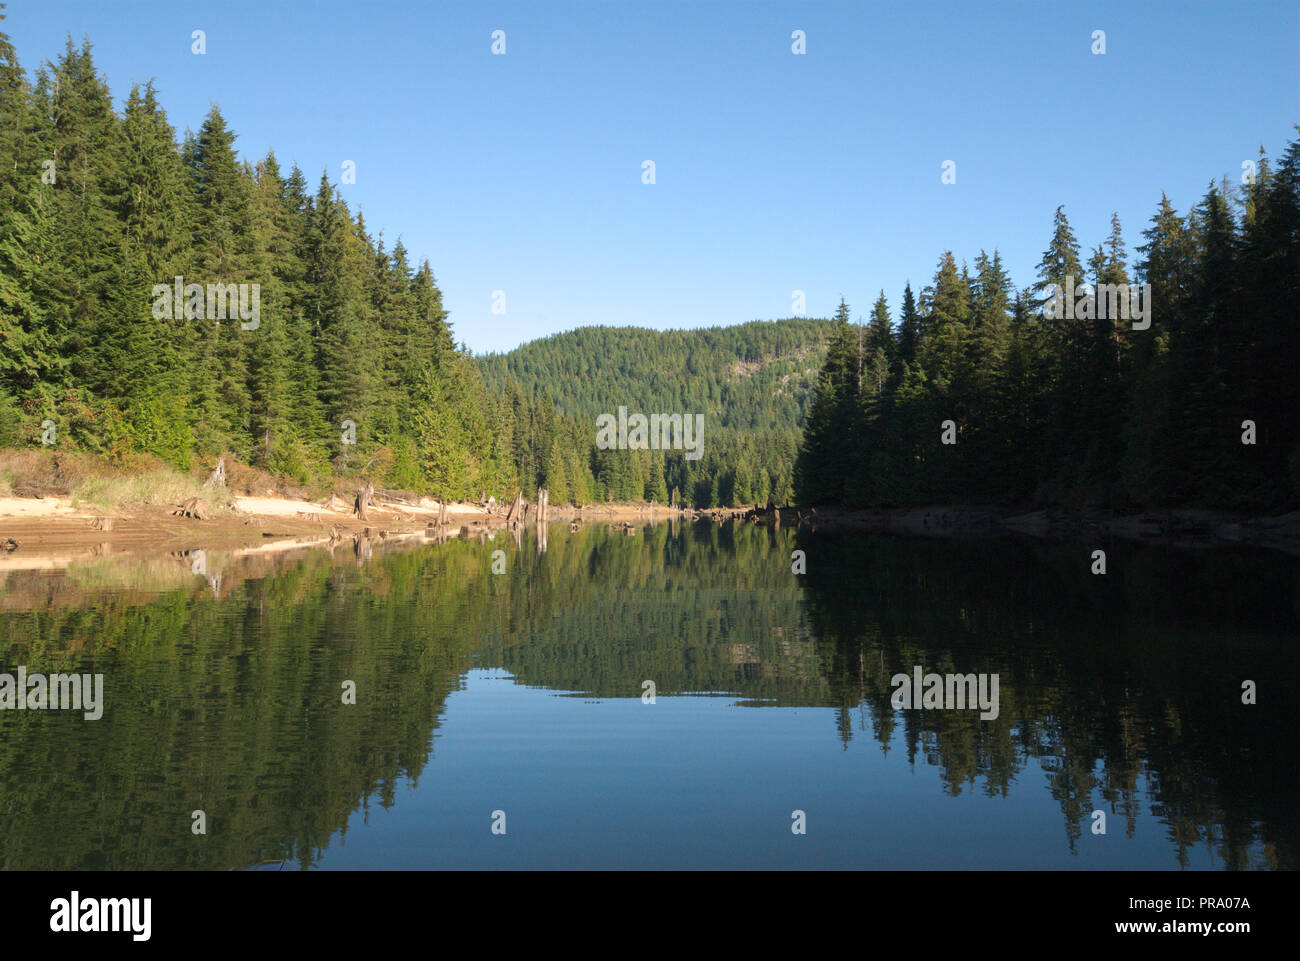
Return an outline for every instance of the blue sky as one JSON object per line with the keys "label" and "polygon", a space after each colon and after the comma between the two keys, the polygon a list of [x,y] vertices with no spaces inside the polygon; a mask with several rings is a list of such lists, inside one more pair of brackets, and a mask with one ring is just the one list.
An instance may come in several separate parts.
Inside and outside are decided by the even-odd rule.
{"label": "blue sky", "polygon": [[[829,316],[843,294],[859,317],[883,288],[895,312],[906,280],[925,286],[943,249],[971,262],[979,249],[999,247],[1017,285],[1030,283],[1061,203],[1085,249],[1103,240],[1117,210],[1131,249],[1165,190],[1180,213],[1199,200],[1211,178],[1240,180],[1242,160],[1282,151],[1300,114],[1300,5],[1293,2],[1070,3],[625,3],[171,2],[10,0],[5,25],[28,72],[87,33],[119,104],[133,82],[154,78],[171,121],[180,130],[198,127],[210,103],[219,103],[246,157],[274,148],[284,167],[296,159],[314,186],[324,168],[337,183],[345,160],[356,162],[356,183],[340,187],[346,200],[391,242],[400,234],[415,259],[430,259],[459,338],[476,351],[503,350],[546,334],[591,324],[697,328],[791,315],[791,291],[804,290],[811,316]],[[206,55],[190,52],[195,28],[206,31]],[[505,30],[506,54],[493,56],[491,33]],[[1092,54],[1092,31],[1105,30],[1106,54]],[[791,53],[795,29],[806,31],[806,54]],[[656,184],[642,184],[642,161],[654,160]],[[946,159],[956,163],[956,184],[940,182]],[[491,312],[495,290],[505,290],[505,315]]]}

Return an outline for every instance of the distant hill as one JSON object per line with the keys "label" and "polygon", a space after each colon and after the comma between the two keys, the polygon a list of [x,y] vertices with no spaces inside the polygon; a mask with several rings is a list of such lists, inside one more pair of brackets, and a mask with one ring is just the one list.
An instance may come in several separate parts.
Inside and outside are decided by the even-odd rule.
{"label": "distant hill", "polygon": [[[590,484],[574,485],[569,479],[586,474],[580,457],[558,472],[551,465],[566,458],[561,447],[535,466],[524,456],[519,457],[519,476],[558,486],[551,478],[564,475],[570,494],[590,491],[598,498],[680,500],[704,506],[790,501],[800,436],[832,331],[829,320],[794,318],[704,329],[659,331],[629,327],[586,327],[527,343],[510,352],[476,357],[485,386],[496,395],[511,397],[517,423],[522,423],[525,408],[555,411],[567,427],[553,430],[564,445],[589,448]],[[704,415],[702,459],[689,461],[679,454],[594,450],[596,417],[604,413],[617,416],[620,405],[631,413]],[[532,413],[523,448],[548,451],[546,418]]]}
{"label": "distant hill", "polygon": [[506,353],[481,355],[476,359],[486,385],[495,393],[503,392],[512,378],[526,394],[547,393],[561,415],[591,418],[626,405],[630,411],[704,413],[708,427],[756,431],[801,428],[826,351],[831,325],[829,320],[794,318],[775,321],[757,321],[729,327],[660,331],[630,327],[585,327],[532,341]]}

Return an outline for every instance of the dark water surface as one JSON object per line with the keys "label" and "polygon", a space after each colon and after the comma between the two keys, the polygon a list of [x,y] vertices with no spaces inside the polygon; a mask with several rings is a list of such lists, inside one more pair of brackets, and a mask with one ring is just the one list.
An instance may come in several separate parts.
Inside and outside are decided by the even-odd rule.
{"label": "dark water surface", "polygon": [[[1168,550],[1117,543],[1077,544],[820,535],[747,526],[659,525],[628,536],[596,527],[573,533],[553,525],[543,554],[534,535],[407,546],[380,543],[277,554],[96,560],[61,571],[0,571],[0,671],[103,673],[103,718],[90,722],[77,711],[0,710],[0,867],[7,869],[585,867],[1103,867],[1295,869],[1300,858],[1296,685],[1300,678],[1300,559],[1245,549]],[[895,710],[891,676],[923,672],[998,674],[999,716],[981,721],[978,710]],[[1107,549],[1109,574],[1091,575],[1091,550]],[[1258,704],[1242,704],[1242,681],[1256,682]],[[807,574],[791,574],[793,550],[806,552]],[[208,833],[192,833],[192,813],[202,810]],[[506,573],[491,573],[495,550],[505,551]],[[355,704],[344,703],[345,681],[355,684]],[[799,810],[807,833],[792,833]]]}

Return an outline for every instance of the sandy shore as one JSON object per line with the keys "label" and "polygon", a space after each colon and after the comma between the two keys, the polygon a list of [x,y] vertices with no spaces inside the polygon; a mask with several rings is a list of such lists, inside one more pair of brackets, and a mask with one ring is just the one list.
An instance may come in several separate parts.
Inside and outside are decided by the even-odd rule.
{"label": "sandy shore", "polygon": [[[104,511],[61,497],[0,497],[0,571],[60,567],[77,560],[110,552],[215,550],[262,551],[285,549],[367,532],[384,537],[417,536],[438,525],[444,505],[428,497],[412,503],[378,500],[371,505],[363,521],[340,499],[322,502],[281,497],[234,495],[231,510],[216,511],[203,520],[179,516],[166,510]],[[551,507],[550,518],[553,522],[629,522],[650,520],[650,508],[637,505],[606,505],[585,508]],[[450,502],[445,505],[445,529],[495,529],[506,527],[505,506],[495,504],[492,511],[474,503]],[[661,519],[681,513],[659,507],[652,515]]]}

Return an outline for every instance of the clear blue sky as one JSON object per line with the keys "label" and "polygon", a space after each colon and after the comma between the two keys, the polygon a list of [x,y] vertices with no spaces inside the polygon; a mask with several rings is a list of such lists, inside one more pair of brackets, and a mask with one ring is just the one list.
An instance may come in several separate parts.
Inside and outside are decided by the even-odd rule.
{"label": "clear blue sky", "polygon": [[[314,186],[324,168],[337,183],[345,160],[355,161],[358,181],[341,192],[390,243],[400,234],[415,259],[430,258],[459,338],[476,351],[507,349],[527,340],[586,324],[698,327],[790,316],[792,289],[805,290],[809,315],[829,316],[842,295],[863,316],[882,287],[896,313],[904,281],[926,285],[944,248],[971,262],[979,249],[999,247],[1017,285],[1031,283],[1058,204],[1063,204],[1085,249],[1105,238],[1111,211],[1118,211],[1131,249],[1165,190],[1181,213],[1223,174],[1239,183],[1242,160],[1282,151],[1300,114],[1300,3],[1282,2],[1070,3],[579,3],[75,2],[10,0],[5,25],[28,72],[87,33],[119,105],[132,82],[152,79],[177,130],[198,127],[210,103],[218,103],[251,159],[273,146],[284,167],[296,159]],[[207,55],[191,54],[192,30],[206,30]],[[656,162],[656,185],[641,184],[642,160]],[[492,314],[492,291],[506,290],[506,315]],[[807,54],[791,53],[793,30],[806,31]],[[506,31],[506,55],[490,53],[495,29]],[[941,184],[943,161],[955,160],[957,183]],[[1106,31],[1106,55],[1090,52],[1096,29]]]}

